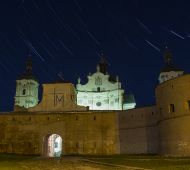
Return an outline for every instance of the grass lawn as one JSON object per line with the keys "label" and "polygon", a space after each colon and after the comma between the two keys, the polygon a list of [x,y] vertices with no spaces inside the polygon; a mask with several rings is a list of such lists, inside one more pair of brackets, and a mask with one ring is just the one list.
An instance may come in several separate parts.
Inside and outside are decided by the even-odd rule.
{"label": "grass lawn", "polygon": [[159,170],[190,170],[190,160],[189,156],[188,158],[183,157],[183,158],[170,157],[152,156],[144,156],[136,155],[132,156],[128,155],[120,155],[116,156],[109,156],[100,158],[96,157],[91,157],[89,158],[90,160],[104,163],[108,163],[113,164],[130,166],[139,167],[150,169]]}
{"label": "grass lawn", "polygon": [[32,156],[23,156],[11,154],[0,154],[0,170],[21,170],[25,169],[20,165],[20,162],[29,160],[33,158]]}
{"label": "grass lawn", "polygon": [[105,170],[106,169],[116,169],[112,166],[105,166],[101,168],[100,169],[101,165],[88,163],[83,162],[84,158],[89,160],[94,161],[101,163],[105,163],[121,165],[129,166],[134,167],[139,167],[147,169],[162,170],[190,170],[190,158],[188,157],[177,158],[175,157],[167,157],[144,155],[126,155],[104,156],[79,156],[81,157],[75,156],[71,157],[67,156],[62,157],[61,159],[57,158],[54,159],[50,158],[43,158],[32,156],[24,156],[9,154],[0,154],[0,170],[59,170],[66,169],[64,170],[73,169],[71,168],[76,169],[85,170],[90,168],[87,167],[98,167],[98,170],[101,169]]}

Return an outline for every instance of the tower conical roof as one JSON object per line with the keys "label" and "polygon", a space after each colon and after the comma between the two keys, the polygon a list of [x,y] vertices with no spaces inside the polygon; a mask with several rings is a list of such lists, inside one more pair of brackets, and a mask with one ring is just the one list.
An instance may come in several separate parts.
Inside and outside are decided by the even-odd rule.
{"label": "tower conical roof", "polygon": [[172,55],[172,54],[169,48],[166,46],[164,52],[164,57],[165,65],[161,70],[161,72],[165,72],[176,71],[182,71],[182,70],[178,68],[173,64]]}
{"label": "tower conical roof", "polygon": [[104,74],[106,74],[107,73],[108,63],[103,54],[102,52],[101,57],[101,58],[98,64],[99,68],[100,69],[98,70]]}
{"label": "tower conical roof", "polygon": [[31,79],[37,81],[37,80],[33,74],[32,71],[32,60],[31,55],[29,55],[28,60],[26,62],[26,69],[24,73],[18,78],[18,80],[25,79]]}

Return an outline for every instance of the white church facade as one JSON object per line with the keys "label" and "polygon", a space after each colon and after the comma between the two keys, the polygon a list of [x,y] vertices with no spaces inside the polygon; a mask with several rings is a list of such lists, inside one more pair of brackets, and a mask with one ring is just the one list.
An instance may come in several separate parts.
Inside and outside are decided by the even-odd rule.
{"label": "white church facade", "polygon": [[132,95],[127,96],[127,99],[132,99],[129,101],[125,101],[126,97],[124,91],[121,86],[121,82],[119,82],[119,80],[118,75],[115,79],[110,75],[107,72],[107,65],[104,59],[102,58],[100,62],[97,66],[97,70],[94,74],[90,75],[87,76],[88,80],[87,84],[82,85],[81,82],[80,77],[78,80],[78,84],[76,85],[77,95],[77,104],[83,106],[88,106],[90,111],[91,110],[125,110],[134,108],[136,104],[134,98],[134,96]]}

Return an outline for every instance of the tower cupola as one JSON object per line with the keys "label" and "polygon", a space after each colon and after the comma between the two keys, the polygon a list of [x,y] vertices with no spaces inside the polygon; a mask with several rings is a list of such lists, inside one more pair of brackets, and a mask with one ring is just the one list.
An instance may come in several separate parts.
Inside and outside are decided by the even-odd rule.
{"label": "tower cupola", "polygon": [[162,83],[166,81],[180,76],[183,75],[184,71],[178,68],[173,64],[172,55],[171,51],[169,50],[167,46],[166,45],[164,52],[164,59],[165,63],[163,68],[162,69],[159,75],[159,79],[158,77],[159,83]]}

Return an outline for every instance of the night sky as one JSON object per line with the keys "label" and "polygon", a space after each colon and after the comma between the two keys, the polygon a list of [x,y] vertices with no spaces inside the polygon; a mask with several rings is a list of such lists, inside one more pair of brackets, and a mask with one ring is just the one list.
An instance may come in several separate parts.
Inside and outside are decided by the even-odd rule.
{"label": "night sky", "polygon": [[53,81],[60,79],[58,75],[62,74],[65,80],[68,80],[75,84],[80,75],[83,84],[87,82],[86,75],[96,72],[96,66],[100,59],[100,54],[103,53],[109,64],[109,74],[118,75],[123,87],[127,93],[134,93],[138,107],[155,103],[154,91],[158,81],[158,76],[161,69],[164,65],[163,55],[163,51],[166,45],[172,52],[175,65],[182,69],[188,74],[190,70],[190,1],[186,0],[172,0],[170,1],[160,0],[91,0],[3,0],[0,3],[0,97],[0,111],[8,111],[13,109],[13,104],[15,92],[15,81],[25,70],[25,63],[30,53],[32,55],[33,63],[33,72],[38,79],[40,84]]}

